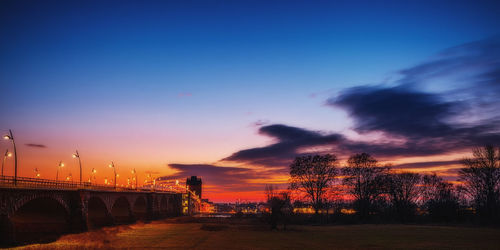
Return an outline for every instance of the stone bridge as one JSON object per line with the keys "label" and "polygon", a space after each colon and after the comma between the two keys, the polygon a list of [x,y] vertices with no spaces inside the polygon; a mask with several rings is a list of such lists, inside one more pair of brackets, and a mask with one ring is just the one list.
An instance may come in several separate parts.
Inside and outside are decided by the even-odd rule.
{"label": "stone bridge", "polygon": [[182,215],[183,193],[152,191],[122,191],[81,189],[73,190],[61,190],[33,188],[0,188],[0,245],[8,245],[43,240],[43,239],[52,240],[62,234],[80,232],[104,226],[130,223],[140,220],[146,221],[173,216]]}

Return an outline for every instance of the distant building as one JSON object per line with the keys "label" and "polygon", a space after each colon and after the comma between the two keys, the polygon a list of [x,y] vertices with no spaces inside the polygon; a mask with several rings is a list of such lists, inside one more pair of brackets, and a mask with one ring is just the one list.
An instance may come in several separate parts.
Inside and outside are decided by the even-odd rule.
{"label": "distant building", "polygon": [[202,182],[201,178],[197,178],[197,176],[191,176],[191,177],[186,179],[186,186],[197,195],[201,200],[202,194]]}

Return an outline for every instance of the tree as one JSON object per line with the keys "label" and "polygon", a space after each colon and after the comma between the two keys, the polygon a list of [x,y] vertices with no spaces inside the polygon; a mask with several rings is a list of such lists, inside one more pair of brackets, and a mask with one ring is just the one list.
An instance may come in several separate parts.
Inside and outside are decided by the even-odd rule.
{"label": "tree", "polygon": [[379,167],[376,159],[367,153],[362,153],[353,155],[348,160],[347,165],[342,171],[344,176],[343,183],[354,197],[354,206],[361,218],[366,219],[373,210],[375,203],[385,191],[386,175],[390,169],[386,167]]}
{"label": "tree", "polygon": [[416,203],[420,195],[421,191],[419,185],[422,178],[420,174],[414,173],[404,172],[402,173],[393,173],[388,175],[387,182],[387,189],[391,202],[392,207],[398,215],[399,219],[404,222],[412,219],[415,215]]}
{"label": "tree", "polygon": [[443,180],[442,178],[437,176],[435,173],[431,175],[424,175],[422,179],[422,198],[423,206],[427,211],[433,221],[443,222],[450,222],[458,217],[459,205],[459,199],[452,184]]}
{"label": "tree", "polygon": [[271,230],[278,229],[278,224],[281,220],[284,230],[286,230],[286,226],[293,212],[293,208],[291,204],[291,200],[290,195],[288,191],[284,191],[278,192],[277,187],[270,185],[266,185],[265,191],[267,198],[267,202],[269,209],[268,220],[271,225]]}
{"label": "tree", "polygon": [[473,148],[473,158],[464,158],[461,162],[465,167],[459,170],[460,179],[463,183],[463,187],[466,192],[473,202],[476,210],[479,215],[485,219],[490,220],[499,219],[500,205],[500,148],[496,148],[492,146]]}
{"label": "tree", "polygon": [[306,194],[306,196],[310,201],[316,214],[318,214],[319,209],[321,209],[325,199],[325,195],[334,182],[337,172],[336,165],[337,159],[335,155],[329,154],[324,155],[320,155],[296,157],[292,164],[290,166],[291,188],[298,190]]}

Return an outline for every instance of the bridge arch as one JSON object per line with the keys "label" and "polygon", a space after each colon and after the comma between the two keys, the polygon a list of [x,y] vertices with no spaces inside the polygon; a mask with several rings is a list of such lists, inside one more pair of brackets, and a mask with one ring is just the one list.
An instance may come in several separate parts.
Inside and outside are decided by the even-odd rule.
{"label": "bridge arch", "polygon": [[132,209],[134,217],[139,220],[145,220],[147,217],[147,203],[145,197],[141,196],[138,196],[135,201],[134,203],[133,210]]}
{"label": "bridge arch", "polygon": [[69,208],[63,197],[59,195],[49,194],[44,193],[40,194],[38,193],[34,193],[29,195],[24,195],[20,197],[11,209],[9,215],[15,214],[14,213],[26,204],[36,199],[44,198],[49,199],[55,200],[57,202],[65,209],[66,213],[69,213]]}
{"label": "bridge arch", "polygon": [[110,225],[112,222],[112,218],[107,206],[105,202],[99,197],[95,196],[89,198],[87,205],[87,224],[89,229],[99,228],[100,227]]}
{"label": "bridge arch", "polygon": [[55,240],[59,236],[69,231],[70,229],[69,223],[70,213],[67,205],[62,199],[48,195],[44,195],[40,196],[36,196],[29,200],[25,199],[19,202],[15,209],[9,216],[8,231],[12,235],[16,242],[48,241]]}
{"label": "bridge arch", "polygon": [[130,204],[126,197],[122,196],[121,196],[114,201],[111,211],[111,214],[113,218],[115,223],[120,224],[128,223],[132,221],[132,217],[131,208]]}

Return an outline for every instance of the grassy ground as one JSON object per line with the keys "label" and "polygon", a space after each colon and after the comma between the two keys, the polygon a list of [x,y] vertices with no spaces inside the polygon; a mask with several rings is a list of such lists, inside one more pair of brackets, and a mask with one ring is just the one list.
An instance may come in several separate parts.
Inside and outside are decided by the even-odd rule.
{"label": "grassy ground", "polygon": [[105,228],[95,231],[63,236],[58,241],[47,244],[37,244],[21,247],[22,249],[113,248],[158,248],[181,249],[389,249],[500,249],[500,229],[429,226],[399,225],[359,225],[337,226],[293,226],[287,231],[271,231],[265,226],[252,224],[208,223],[179,223],[174,220],[166,220],[147,224],[138,224]]}

